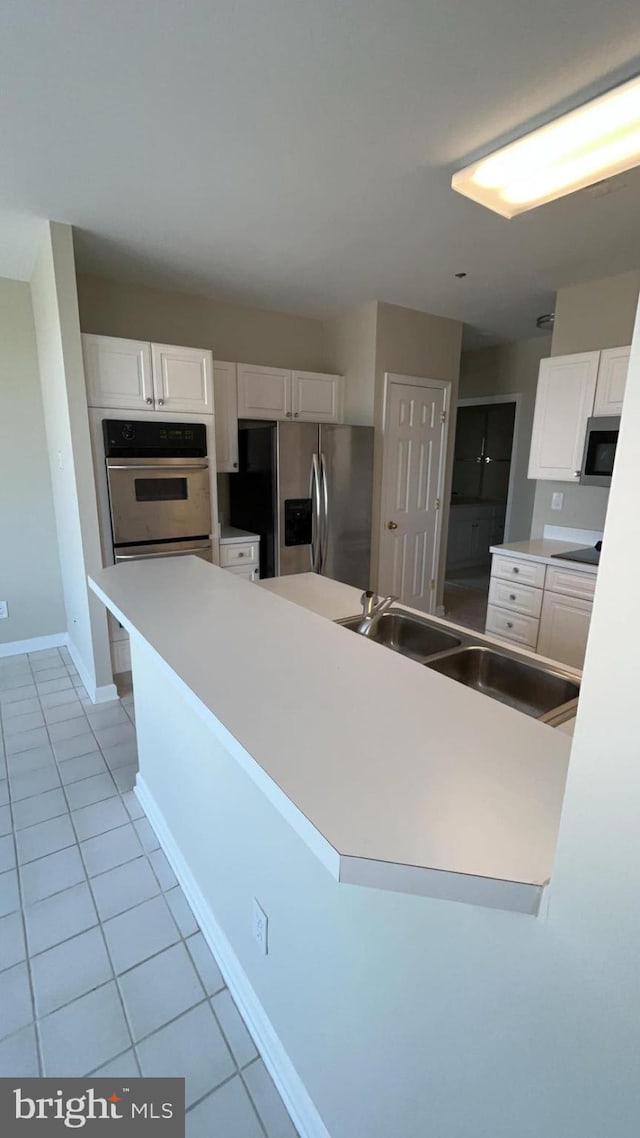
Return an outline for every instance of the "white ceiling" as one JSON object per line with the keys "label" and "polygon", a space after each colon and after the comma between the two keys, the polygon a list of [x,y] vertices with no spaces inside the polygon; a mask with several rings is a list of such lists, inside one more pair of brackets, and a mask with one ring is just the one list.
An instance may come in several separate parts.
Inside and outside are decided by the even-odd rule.
{"label": "white ceiling", "polygon": [[640,23],[637,2],[622,0],[255,0],[4,0],[0,16],[0,155],[0,273],[27,278],[31,269],[36,219],[48,217],[74,224],[80,268],[156,286],[229,296],[247,302],[323,317],[373,297],[465,320],[475,342],[533,336],[535,316],[550,309],[558,286],[640,267],[640,174],[623,175],[605,197],[586,191],[508,222],[449,190],[451,172],[490,149],[640,70]]}

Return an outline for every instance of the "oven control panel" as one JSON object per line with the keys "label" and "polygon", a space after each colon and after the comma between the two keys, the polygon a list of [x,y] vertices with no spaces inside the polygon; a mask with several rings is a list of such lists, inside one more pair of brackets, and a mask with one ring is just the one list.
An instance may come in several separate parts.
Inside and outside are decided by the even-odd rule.
{"label": "oven control panel", "polygon": [[104,419],[103,426],[105,457],[206,457],[207,452],[205,424],[192,424]]}

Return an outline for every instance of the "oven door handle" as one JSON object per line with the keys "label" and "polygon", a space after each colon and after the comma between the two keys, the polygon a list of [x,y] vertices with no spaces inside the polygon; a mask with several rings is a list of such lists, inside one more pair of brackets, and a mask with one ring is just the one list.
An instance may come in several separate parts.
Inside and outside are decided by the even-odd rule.
{"label": "oven door handle", "polygon": [[205,545],[185,550],[176,550],[162,551],[144,554],[125,554],[115,553],[115,559],[117,563],[119,561],[132,560],[153,559],[163,557],[187,555],[203,551],[210,551],[212,547],[210,542]]}
{"label": "oven door handle", "polygon": [[159,463],[137,464],[134,465],[125,463],[115,464],[108,459],[107,464],[108,470],[125,470],[133,472],[141,470],[153,470],[159,473],[164,472],[169,472],[174,474],[178,474],[183,471],[194,470],[206,470],[209,462],[173,465]]}

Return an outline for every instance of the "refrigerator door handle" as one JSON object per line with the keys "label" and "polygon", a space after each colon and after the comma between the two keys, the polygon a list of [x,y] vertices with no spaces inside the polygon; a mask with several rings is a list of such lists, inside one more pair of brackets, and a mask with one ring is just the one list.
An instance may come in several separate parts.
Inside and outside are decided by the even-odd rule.
{"label": "refrigerator door handle", "polygon": [[325,457],[323,453],[320,454],[320,476],[322,492],[322,512],[320,533],[321,537],[320,544],[320,563],[319,572],[322,573],[327,560],[328,544],[329,516],[329,499],[327,470]]}
{"label": "refrigerator door handle", "polygon": [[320,512],[321,508],[320,491],[320,472],[318,460],[318,455],[314,453],[311,465],[309,487],[309,496],[312,501],[312,527],[310,553],[311,570],[318,573],[321,550],[321,537]]}

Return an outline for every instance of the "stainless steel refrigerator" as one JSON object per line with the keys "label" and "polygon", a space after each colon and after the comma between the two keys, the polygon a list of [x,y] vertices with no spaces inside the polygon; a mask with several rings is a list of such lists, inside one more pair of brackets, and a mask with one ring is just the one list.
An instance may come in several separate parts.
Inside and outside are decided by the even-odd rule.
{"label": "stainless steel refrigerator", "polygon": [[239,471],[229,477],[230,495],[230,524],[261,535],[260,558],[261,578],[313,571],[365,590],[369,585],[373,459],[373,428],[344,425],[243,420],[239,421]]}

